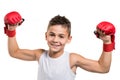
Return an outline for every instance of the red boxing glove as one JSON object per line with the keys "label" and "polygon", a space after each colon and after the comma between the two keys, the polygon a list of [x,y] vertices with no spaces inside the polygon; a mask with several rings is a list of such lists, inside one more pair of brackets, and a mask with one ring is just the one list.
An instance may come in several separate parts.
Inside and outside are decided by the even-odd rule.
{"label": "red boxing glove", "polygon": [[8,37],[14,37],[16,33],[15,29],[14,31],[13,29],[12,31],[8,29],[9,24],[10,26],[14,26],[18,25],[18,26],[22,24],[24,20],[18,12],[14,11],[7,13],[4,18],[5,27],[4,28],[4,32],[7,36],[8,34]]}
{"label": "red boxing glove", "polygon": [[104,21],[102,22],[97,25],[97,29],[101,30],[101,31],[105,32],[106,35],[114,35],[115,33],[115,28],[113,24],[109,22]]}
{"label": "red boxing glove", "polygon": [[[103,44],[103,50],[107,52],[112,51],[114,48],[115,50],[115,28],[113,24],[109,22],[105,21],[101,22],[96,26],[98,27],[95,27],[106,34],[104,35],[110,35],[111,37],[111,42],[113,43],[109,44]],[[99,38],[100,34],[96,31],[94,32],[97,37]]]}

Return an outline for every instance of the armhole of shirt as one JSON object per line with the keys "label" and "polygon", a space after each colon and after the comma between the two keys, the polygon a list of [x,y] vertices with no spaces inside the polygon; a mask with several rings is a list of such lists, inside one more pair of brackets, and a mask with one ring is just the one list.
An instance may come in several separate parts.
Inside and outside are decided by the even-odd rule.
{"label": "armhole of shirt", "polygon": [[39,58],[38,63],[40,63],[40,61],[42,58],[47,52],[47,50],[45,50],[41,55]]}
{"label": "armhole of shirt", "polygon": [[68,62],[69,60],[68,64],[69,68],[71,74],[75,77],[76,74],[72,71],[70,64],[70,54],[72,54],[67,52],[68,56]]}

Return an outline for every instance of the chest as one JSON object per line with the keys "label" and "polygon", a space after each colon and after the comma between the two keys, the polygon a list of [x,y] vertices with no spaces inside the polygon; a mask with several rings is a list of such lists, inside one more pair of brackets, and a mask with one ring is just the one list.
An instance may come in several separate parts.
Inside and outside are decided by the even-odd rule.
{"label": "chest", "polygon": [[48,80],[62,80],[60,79],[64,80],[62,79],[67,80],[67,79],[71,80],[72,77],[73,79],[75,75],[71,69],[69,60],[69,56],[63,56],[60,58],[56,59],[52,59],[46,56],[45,56],[41,58],[39,64],[39,70],[37,71],[39,71],[38,75],[43,77],[38,77],[41,78],[43,80],[43,79]]}
{"label": "chest", "polygon": [[52,60],[46,59],[42,62],[41,63],[41,69],[45,71],[43,72],[47,75],[51,75],[49,74],[56,75],[63,75],[60,73],[64,73],[63,74],[67,72],[68,70],[69,68],[70,70],[70,66],[68,60],[66,59]]}

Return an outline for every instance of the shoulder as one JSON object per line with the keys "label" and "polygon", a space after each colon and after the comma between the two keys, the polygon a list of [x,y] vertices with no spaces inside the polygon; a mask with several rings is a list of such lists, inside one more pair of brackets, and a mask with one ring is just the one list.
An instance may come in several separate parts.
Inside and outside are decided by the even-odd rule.
{"label": "shoulder", "polygon": [[76,53],[70,53],[70,58],[74,59],[75,57],[75,59],[78,58],[82,57],[80,54]]}
{"label": "shoulder", "polygon": [[84,60],[84,57],[77,53],[70,53],[70,62],[71,62],[76,65],[78,63]]}
{"label": "shoulder", "polygon": [[40,56],[47,50],[43,49],[35,49],[34,52],[36,56],[36,59],[39,60]]}

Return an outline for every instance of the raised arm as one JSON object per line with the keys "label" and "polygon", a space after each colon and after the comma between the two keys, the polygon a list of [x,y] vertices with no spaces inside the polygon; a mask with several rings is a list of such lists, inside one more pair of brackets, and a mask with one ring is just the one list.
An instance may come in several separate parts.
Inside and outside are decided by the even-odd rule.
{"label": "raised arm", "polygon": [[102,24],[101,22],[99,26],[98,24],[96,36],[103,41],[103,50],[101,55],[99,59],[97,60],[88,59],[83,57],[83,56],[76,54],[71,54],[71,58],[74,62],[77,67],[80,67],[88,71],[100,73],[105,73],[109,72],[111,64],[112,56],[112,52],[115,47],[114,48],[115,44],[114,40],[115,36],[114,37],[115,30],[114,26],[110,23],[106,22],[104,23],[103,21]]}
{"label": "raised arm", "polygon": [[28,61],[38,60],[37,54],[38,52],[38,56],[40,52],[39,51],[41,50],[32,50],[24,49],[20,49],[17,43],[16,38],[17,37],[11,37],[13,38],[9,37],[8,38],[8,49],[10,56],[16,58],[24,60],[30,60]]}
{"label": "raised arm", "polygon": [[41,52],[42,54],[42,50],[38,49],[34,50],[22,49],[20,49],[17,43],[15,35],[16,35],[16,30],[17,26],[20,26],[24,20],[24,18],[23,20],[21,16],[18,12],[14,11],[12,12],[11,12],[7,14],[6,15],[4,18],[5,25],[4,29],[5,33],[8,37],[8,50],[11,57],[12,55],[12,57],[24,60],[29,60],[30,61],[34,60],[38,60],[40,55]]}

